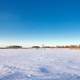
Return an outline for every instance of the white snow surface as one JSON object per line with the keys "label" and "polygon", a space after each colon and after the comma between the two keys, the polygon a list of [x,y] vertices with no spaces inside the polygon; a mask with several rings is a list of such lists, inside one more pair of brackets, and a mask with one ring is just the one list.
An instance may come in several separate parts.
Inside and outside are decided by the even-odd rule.
{"label": "white snow surface", "polygon": [[68,49],[60,49],[54,48],[56,49],[0,49],[0,80],[80,80],[80,50]]}

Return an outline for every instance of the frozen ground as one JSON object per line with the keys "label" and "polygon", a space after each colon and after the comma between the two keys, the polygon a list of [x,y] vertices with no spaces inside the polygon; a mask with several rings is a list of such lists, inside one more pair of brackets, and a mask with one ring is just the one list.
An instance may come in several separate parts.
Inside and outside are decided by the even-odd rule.
{"label": "frozen ground", "polygon": [[80,80],[80,50],[76,50],[64,49],[24,49],[20,50],[19,48],[18,50],[12,49],[14,50],[10,49],[2,49],[4,50],[0,50],[0,80]]}

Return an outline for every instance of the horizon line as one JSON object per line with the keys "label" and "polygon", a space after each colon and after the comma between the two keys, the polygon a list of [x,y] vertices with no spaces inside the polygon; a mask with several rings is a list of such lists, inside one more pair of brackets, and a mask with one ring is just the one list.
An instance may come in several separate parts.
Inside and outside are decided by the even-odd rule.
{"label": "horizon line", "polygon": [[14,45],[11,44],[11,45],[0,46],[0,48],[5,48],[11,46],[21,46],[23,48],[27,48],[35,46],[44,47],[59,47],[72,46],[80,46],[80,44],[70,44],[58,45],[43,45],[45,44],[40,45],[34,44],[36,45],[27,46],[15,44],[16,45],[12,44]]}

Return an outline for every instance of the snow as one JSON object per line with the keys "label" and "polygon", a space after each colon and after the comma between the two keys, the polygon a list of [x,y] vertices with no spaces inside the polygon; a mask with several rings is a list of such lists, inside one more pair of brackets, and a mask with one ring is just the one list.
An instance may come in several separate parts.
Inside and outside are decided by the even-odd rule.
{"label": "snow", "polygon": [[0,80],[80,80],[80,50],[64,49],[0,49]]}

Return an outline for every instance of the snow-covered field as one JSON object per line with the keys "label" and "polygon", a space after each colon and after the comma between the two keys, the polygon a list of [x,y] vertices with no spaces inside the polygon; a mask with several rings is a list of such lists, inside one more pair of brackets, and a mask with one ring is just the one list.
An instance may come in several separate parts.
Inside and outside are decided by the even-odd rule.
{"label": "snow-covered field", "polygon": [[0,49],[0,80],[80,80],[80,50],[63,49]]}

